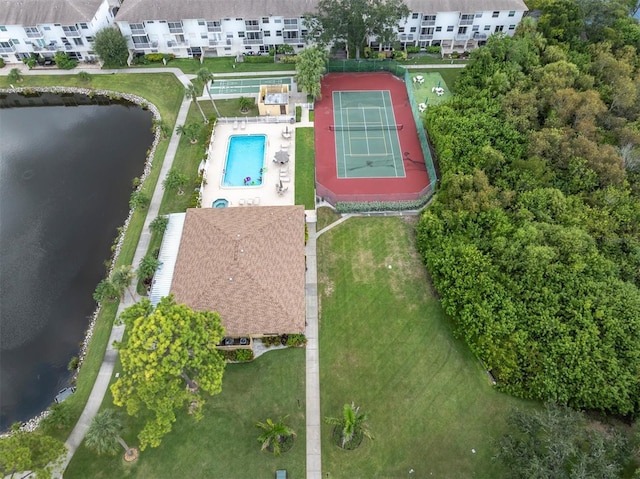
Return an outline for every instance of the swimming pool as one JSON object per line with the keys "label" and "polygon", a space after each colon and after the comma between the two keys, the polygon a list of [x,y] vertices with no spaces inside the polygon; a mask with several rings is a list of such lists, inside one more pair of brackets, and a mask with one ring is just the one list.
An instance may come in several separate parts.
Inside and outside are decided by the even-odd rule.
{"label": "swimming pool", "polygon": [[266,144],[266,135],[231,135],[229,139],[227,150],[227,154],[222,184],[223,187],[258,186],[262,185],[262,171],[264,167]]}

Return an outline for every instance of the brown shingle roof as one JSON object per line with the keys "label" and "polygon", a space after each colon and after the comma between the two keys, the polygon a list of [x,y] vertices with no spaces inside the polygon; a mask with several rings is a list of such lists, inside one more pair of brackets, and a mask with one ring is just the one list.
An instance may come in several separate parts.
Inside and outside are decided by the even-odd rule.
{"label": "brown shingle roof", "polygon": [[88,22],[92,20],[103,0],[0,0],[0,25],[14,25],[33,26],[44,23],[58,23],[66,25],[70,25],[80,22]]}
{"label": "brown shingle roof", "polygon": [[304,208],[300,206],[264,206],[266,207],[188,209],[186,216],[171,287],[177,301],[197,310],[213,310],[218,312],[229,336],[294,333],[304,333],[305,321],[305,275]]}

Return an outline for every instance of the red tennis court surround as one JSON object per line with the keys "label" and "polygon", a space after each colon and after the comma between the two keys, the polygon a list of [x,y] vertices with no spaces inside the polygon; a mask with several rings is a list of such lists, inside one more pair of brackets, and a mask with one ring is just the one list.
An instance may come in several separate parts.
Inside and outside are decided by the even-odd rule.
{"label": "red tennis court surround", "polygon": [[[315,131],[316,171],[317,195],[330,202],[385,201],[415,200],[427,193],[430,182],[415,125],[406,87],[403,80],[386,73],[332,73],[324,76],[322,83],[322,100],[315,102],[315,115],[314,119]],[[398,133],[406,176],[402,178],[338,178],[336,167],[336,149],[335,132],[328,129],[334,122],[332,92],[337,91],[365,91],[368,90],[390,90],[396,123],[404,125]]]}

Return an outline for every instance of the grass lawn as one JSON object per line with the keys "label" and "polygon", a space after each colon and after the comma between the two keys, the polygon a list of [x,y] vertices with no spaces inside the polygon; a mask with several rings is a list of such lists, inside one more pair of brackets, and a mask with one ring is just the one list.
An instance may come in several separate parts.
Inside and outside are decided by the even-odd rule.
{"label": "grass lawn", "polygon": [[[275,63],[235,63],[235,56],[228,56],[230,57],[205,58],[202,64],[196,59],[175,59],[169,62],[166,67],[177,68],[181,69],[185,74],[196,74],[199,69],[203,68],[207,68],[213,73],[235,73],[252,72],[256,71],[260,72],[279,71],[290,71],[295,70],[295,64]],[[133,65],[132,68],[166,68],[162,63],[155,63],[147,65]]]}
{"label": "grass lawn", "polygon": [[315,209],[315,161],[314,138],[314,129],[309,127],[295,129],[296,133],[295,158],[296,162],[295,169],[295,205],[303,204],[307,210]]}
{"label": "grass lawn", "polygon": [[327,226],[336,221],[342,216],[330,207],[319,207],[317,210],[317,216],[316,231],[320,231]]}
{"label": "grass lawn", "polygon": [[[204,408],[205,417],[198,423],[185,414],[179,415],[172,432],[165,437],[160,447],[145,449],[134,464],[126,464],[122,459],[122,453],[115,457],[97,456],[83,445],[78,449],[64,475],[65,479],[84,479],[90,477],[94,479],[134,477],[141,479],[184,478],[188,477],[237,479],[274,477],[276,469],[287,469],[290,479],[305,478],[306,443],[305,428],[305,349],[298,348],[270,352],[251,363],[228,365],[224,376],[222,392],[207,402]],[[254,424],[267,418],[275,420],[288,415],[286,422],[297,434],[292,449],[277,458],[270,453],[261,451],[257,438],[260,433]],[[130,446],[137,445],[136,435],[140,428],[140,421],[122,413],[128,428],[124,437]],[[103,407],[111,405],[112,397],[107,393]]]}
{"label": "grass lawn", "polygon": [[350,218],[318,239],[320,322],[321,405],[323,417],[340,415],[343,404],[353,401],[369,415],[369,427],[376,440],[365,440],[359,449],[348,452],[340,449],[331,442],[331,426],[323,425],[322,436],[323,473],[332,478],[406,478],[410,469],[415,469],[415,477],[478,478],[502,477],[499,466],[491,461],[493,440],[505,432],[504,414],[512,406],[528,404],[494,391],[485,372],[463,342],[453,338],[449,322],[429,286],[425,270],[413,245],[413,218]]}

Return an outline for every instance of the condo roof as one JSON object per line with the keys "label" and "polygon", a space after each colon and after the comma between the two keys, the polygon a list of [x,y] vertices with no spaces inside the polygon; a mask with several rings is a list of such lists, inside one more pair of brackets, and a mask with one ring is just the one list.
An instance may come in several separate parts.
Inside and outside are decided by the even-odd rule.
{"label": "condo roof", "polygon": [[0,25],[12,25],[33,26],[48,23],[57,23],[65,25],[72,25],[76,23],[91,21],[104,0],[0,0]]}

